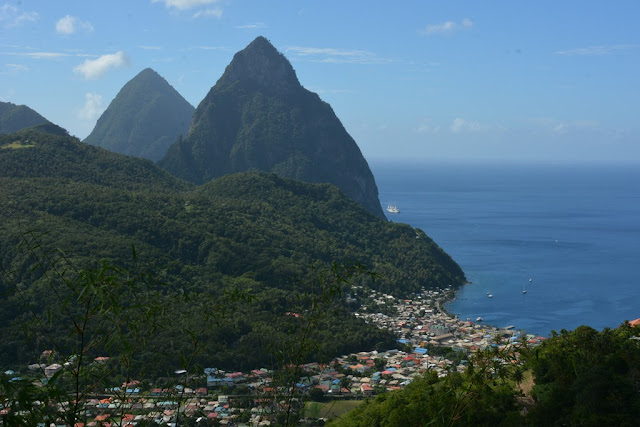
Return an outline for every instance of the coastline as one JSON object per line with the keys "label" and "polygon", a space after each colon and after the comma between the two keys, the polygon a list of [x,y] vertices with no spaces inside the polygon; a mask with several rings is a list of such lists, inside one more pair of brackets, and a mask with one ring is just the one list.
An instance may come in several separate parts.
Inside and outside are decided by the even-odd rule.
{"label": "coastline", "polygon": [[[640,201],[637,197],[640,173],[637,168],[584,167],[559,165],[544,167],[505,165],[493,167],[478,165],[417,165],[414,169],[407,163],[391,165],[379,162],[373,165],[381,201],[393,200],[402,213],[389,218],[422,230],[461,266],[472,286],[460,286],[451,300],[442,301],[442,309],[463,319],[482,316],[486,322],[500,326],[513,324],[529,333],[548,337],[553,330],[573,330],[584,323],[600,331],[605,327],[616,328],[623,320],[639,318],[638,309],[628,302],[640,300],[640,289],[635,282],[635,267],[640,249],[640,227],[637,219],[640,214]],[[535,280],[524,298],[521,292],[523,284],[532,276]],[[495,296],[490,301],[485,295],[489,290]]]}
{"label": "coastline", "polygon": [[[515,335],[525,337],[529,340],[541,341],[548,338],[536,334],[528,333],[526,329],[522,328],[517,328],[516,325],[512,325],[498,326],[490,323],[486,323],[483,321],[474,321],[468,318],[463,321],[473,323],[473,324],[482,326],[484,329],[488,329],[496,331],[513,331]],[[446,308],[446,305],[454,302],[457,298],[457,293],[466,285],[472,284],[472,282],[466,282],[464,285],[455,290],[451,291],[449,295],[445,295],[436,301],[436,307],[443,315],[447,316],[451,319],[458,321],[460,321],[459,315],[451,311]]]}

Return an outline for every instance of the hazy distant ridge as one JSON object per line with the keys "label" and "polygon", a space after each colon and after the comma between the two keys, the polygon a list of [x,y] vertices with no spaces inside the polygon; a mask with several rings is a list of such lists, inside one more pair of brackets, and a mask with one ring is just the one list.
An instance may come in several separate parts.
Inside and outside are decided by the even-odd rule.
{"label": "hazy distant ridge", "polygon": [[194,108],[163,78],[150,68],[146,68],[127,83],[120,91],[99,119],[94,129],[84,142],[105,148],[111,151],[157,161],[165,155],[168,148],[179,136],[187,133]]}

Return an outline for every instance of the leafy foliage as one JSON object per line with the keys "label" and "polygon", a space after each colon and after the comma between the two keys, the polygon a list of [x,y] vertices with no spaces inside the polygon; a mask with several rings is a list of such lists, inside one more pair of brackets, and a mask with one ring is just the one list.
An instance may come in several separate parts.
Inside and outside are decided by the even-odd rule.
{"label": "leafy foliage", "polygon": [[586,326],[582,326],[571,332],[562,330],[529,355],[529,362],[535,376],[533,395],[537,402],[528,417],[536,425],[636,425],[640,414],[640,345],[638,339],[640,328],[633,328],[626,323],[614,330],[606,328],[600,332]]}

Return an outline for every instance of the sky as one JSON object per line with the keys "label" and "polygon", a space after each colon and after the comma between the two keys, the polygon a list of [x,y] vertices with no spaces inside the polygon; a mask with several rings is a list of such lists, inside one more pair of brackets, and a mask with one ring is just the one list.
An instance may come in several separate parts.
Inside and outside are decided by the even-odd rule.
{"label": "sky", "polygon": [[152,67],[194,106],[199,104],[236,53],[261,34],[290,60],[302,85],[328,102],[369,161],[409,161],[545,163],[640,163],[640,121],[637,116],[640,91],[640,2],[633,0],[610,2],[585,0],[581,1],[406,1],[393,3],[380,1],[149,0],[42,0],[0,1],[0,101],[27,105],[82,140],[90,133],[100,115],[125,83],[145,68]]}

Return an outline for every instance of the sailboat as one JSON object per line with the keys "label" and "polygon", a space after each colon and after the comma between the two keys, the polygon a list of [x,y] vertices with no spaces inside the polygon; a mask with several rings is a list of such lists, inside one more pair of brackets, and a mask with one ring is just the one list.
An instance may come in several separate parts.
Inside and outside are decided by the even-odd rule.
{"label": "sailboat", "polygon": [[[523,284],[523,288],[522,293],[525,294],[527,293],[527,291],[525,287],[525,284]],[[531,285],[532,281],[532,278],[529,278],[529,282]]]}
{"label": "sailboat", "polygon": [[396,214],[400,212],[396,205],[388,204],[387,209],[386,207],[387,212]]}

